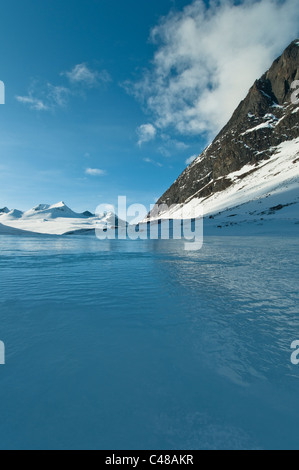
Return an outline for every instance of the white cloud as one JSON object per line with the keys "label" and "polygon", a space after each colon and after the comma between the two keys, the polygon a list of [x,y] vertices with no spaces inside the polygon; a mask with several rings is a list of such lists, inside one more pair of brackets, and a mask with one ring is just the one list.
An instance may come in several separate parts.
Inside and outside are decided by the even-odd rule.
{"label": "white cloud", "polygon": [[64,87],[60,86],[55,86],[49,83],[43,87],[38,87],[36,82],[29,89],[28,95],[24,96],[16,96],[16,100],[21,103],[27,106],[32,110],[39,111],[49,111],[59,107],[64,107],[67,105],[68,97],[70,93],[70,90]]}
{"label": "white cloud", "polygon": [[154,139],[156,136],[157,131],[155,127],[151,124],[142,124],[137,130],[138,138],[139,136],[138,145],[140,146],[144,143],[146,143]]}
{"label": "white cloud", "polygon": [[78,89],[74,85],[84,85],[91,88],[96,86],[100,83],[106,83],[112,80],[108,72],[104,70],[100,72],[89,69],[86,64],[78,64],[69,72],[60,73],[61,76],[66,76],[70,83],[68,87],[64,86],[57,86],[50,83],[39,83],[35,80],[31,85],[26,96],[16,96],[17,101],[28,106],[31,110],[40,111],[49,111],[67,106],[70,96],[74,96],[78,95]]}
{"label": "white cloud", "polygon": [[103,176],[107,173],[105,172],[107,171],[99,169],[87,168],[85,171],[86,174],[90,176]]}
{"label": "white cloud", "polygon": [[62,75],[66,75],[69,80],[72,84],[81,84],[86,85],[91,87],[96,86],[101,82],[103,83],[107,83],[112,80],[109,74],[106,70],[100,71],[102,72],[95,71],[91,69],[84,63],[74,66],[71,71],[63,73]]}
{"label": "white cloud", "polygon": [[146,106],[147,110],[153,114],[155,127],[161,130],[172,128],[182,134],[193,134],[208,133],[209,137],[217,133],[228,120],[234,110],[256,79],[260,77],[283,50],[298,34],[298,23],[299,17],[298,0],[244,0],[237,6],[233,0],[211,0],[209,9],[202,0],[196,0],[181,12],[171,13],[153,29],[151,37],[157,48],[153,61],[153,66],[144,75],[141,81],[133,86],[133,92]]}
{"label": "white cloud", "polygon": [[67,105],[69,94],[70,96],[71,92],[68,88],[61,86],[55,86],[49,83],[48,82],[47,88],[48,86],[48,90],[47,97],[50,102],[55,107],[64,107]]}
{"label": "white cloud", "polygon": [[190,165],[197,157],[199,155],[194,155],[185,160],[186,165]]}
{"label": "white cloud", "polygon": [[152,164],[161,168],[164,166],[159,162],[156,161],[149,158],[144,158],[144,162],[151,164]]}
{"label": "white cloud", "polygon": [[27,96],[16,96],[16,100],[21,103],[25,105],[29,106],[30,109],[38,111],[46,111],[49,109],[47,105],[40,99],[34,97],[30,94]]}

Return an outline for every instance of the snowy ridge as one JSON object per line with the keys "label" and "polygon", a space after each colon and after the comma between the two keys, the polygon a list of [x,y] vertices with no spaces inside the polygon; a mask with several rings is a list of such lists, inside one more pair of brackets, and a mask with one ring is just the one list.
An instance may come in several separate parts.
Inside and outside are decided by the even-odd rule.
{"label": "snowy ridge", "polygon": [[64,202],[60,202],[56,204],[51,206],[45,204],[41,204],[23,214],[23,218],[37,218],[39,219],[43,217],[50,219],[61,218],[59,217],[70,218],[75,218],[79,219],[84,218],[83,214],[76,213],[66,206]]}

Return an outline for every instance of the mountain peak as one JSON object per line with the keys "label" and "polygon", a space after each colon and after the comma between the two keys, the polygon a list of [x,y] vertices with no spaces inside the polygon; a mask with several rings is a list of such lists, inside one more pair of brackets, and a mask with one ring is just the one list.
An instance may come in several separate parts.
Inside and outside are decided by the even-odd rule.
{"label": "mountain peak", "polygon": [[50,209],[67,208],[68,208],[64,202],[62,201],[59,202],[53,205],[49,206]]}
{"label": "mountain peak", "polygon": [[23,214],[23,212],[19,210],[15,209],[14,209],[10,211],[8,211],[10,212],[6,215],[11,218],[18,219],[22,218]]}
{"label": "mountain peak", "polygon": [[292,92],[291,86],[294,81],[299,79],[299,70],[298,66],[299,62],[299,40],[295,40],[288,46],[280,57],[275,60],[269,71],[264,74],[260,81],[264,81],[267,87],[277,104],[282,105],[289,99]]}
{"label": "mountain peak", "polygon": [[[235,184],[236,173],[244,169],[253,174],[263,165],[273,157],[281,144],[293,141],[299,137],[298,114],[298,105],[292,103],[291,98],[293,91],[291,87],[293,81],[299,80],[299,40],[295,40],[286,49],[280,57],[276,59],[269,70],[259,79],[254,83],[247,96],[240,104],[227,124],[209,146],[180,176],[159,200],[157,204],[162,205],[186,204],[195,199],[199,199],[204,204],[213,196],[223,192]],[[292,165],[293,176],[298,175],[298,159]]]}
{"label": "mountain peak", "polygon": [[0,210],[0,214],[7,214],[11,211],[6,207],[5,207],[1,209]]}

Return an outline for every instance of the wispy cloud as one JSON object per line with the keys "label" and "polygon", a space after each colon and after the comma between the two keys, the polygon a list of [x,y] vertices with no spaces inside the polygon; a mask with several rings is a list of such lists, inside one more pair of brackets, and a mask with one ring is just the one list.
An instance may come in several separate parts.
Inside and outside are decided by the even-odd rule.
{"label": "wispy cloud", "polygon": [[31,110],[41,111],[45,111],[49,110],[49,107],[40,99],[35,97],[31,94],[27,95],[29,96],[16,96],[16,100],[21,103],[28,106]]}
{"label": "wispy cloud", "polygon": [[161,137],[162,143],[159,147],[158,149],[161,154],[165,157],[170,157],[175,153],[182,151],[186,151],[189,147],[188,145],[181,141],[180,140],[172,139],[169,135],[162,133],[160,137]]}
{"label": "wispy cloud", "polygon": [[146,111],[152,114],[154,127],[162,131],[169,128],[184,135],[205,133],[213,136],[227,122],[235,108],[253,83],[283,50],[298,34],[298,23],[299,17],[298,0],[244,0],[237,3],[233,0],[211,0],[208,7],[203,0],[196,0],[180,12],[171,13],[152,30],[151,37],[157,49],[150,67],[139,82],[131,85],[131,91],[146,107]]}
{"label": "wispy cloud", "polygon": [[41,111],[48,111],[67,106],[69,95],[70,97],[71,92],[68,88],[61,86],[55,86],[49,83],[42,85],[39,84],[35,81],[30,87],[27,95],[23,96],[16,96],[16,100],[24,105],[28,106],[30,110]]}
{"label": "wispy cloud", "polygon": [[146,143],[154,139],[156,136],[157,131],[155,127],[151,124],[143,124],[137,129],[138,139],[139,137],[138,144],[140,146],[142,146],[142,144]]}
{"label": "wispy cloud", "polygon": [[92,87],[96,86],[100,83],[107,83],[111,81],[111,77],[109,73],[105,70],[100,72],[93,70],[86,65],[88,64],[83,63],[81,64],[76,64],[71,71],[65,72],[61,75],[65,75],[69,80],[71,84],[82,85],[89,86],[87,87]]}
{"label": "wispy cloud", "polygon": [[105,170],[92,168],[88,168],[85,170],[85,174],[91,176],[102,176],[106,175],[106,171]]}
{"label": "wispy cloud", "polygon": [[144,162],[148,163],[161,168],[162,167],[164,166],[161,163],[149,158],[144,158]]}
{"label": "wispy cloud", "polygon": [[199,155],[194,155],[185,160],[186,165],[190,165],[197,157]]}
{"label": "wispy cloud", "polygon": [[85,87],[92,88],[97,86],[101,83],[107,83],[112,80],[109,74],[106,70],[100,72],[89,69],[86,64],[78,64],[69,72],[60,73],[61,76],[66,76],[68,80],[65,80],[67,86],[61,85],[54,85],[50,83],[40,83],[35,80],[30,86],[27,94],[23,96],[16,96],[16,100],[24,105],[28,106],[30,110],[41,111],[50,111],[58,108],[62,108],[68,105],[70,97],[79,95],[78,87]]}
{"label": "wispy cloud", "polygon": [[51,102],[54,107],[63,107],[67,106],[68,102],[68,99],[71,94],[71,90],[63,86],[55,86],[49,83],[48,82],[47,89],[48,87],[48,92],[47,96],[49,101]]}

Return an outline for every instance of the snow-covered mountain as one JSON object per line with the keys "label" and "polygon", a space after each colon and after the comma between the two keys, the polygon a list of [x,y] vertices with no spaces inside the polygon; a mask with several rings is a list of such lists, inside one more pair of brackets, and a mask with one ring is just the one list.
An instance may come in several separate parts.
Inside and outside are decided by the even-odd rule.
{"label": "snow-covered mountain", "polygon": [[298,231],[299,209],[299,105],[292,102],[291,97],[294,91],[291,87],[293,82],[299,79],[299,41],[295,40],[273,64],[271,68],[253,85],[244,101],[242,101],[229,122],[211,144],[181,175],[159,200],[156,206],[165,204],[173,209],[167,211],[155,209],[150,215],[152,219],[165,218],[181,218],[184,207],[184,217],[193,217],[195,208],[201,206],[208,221],[208,226],[219,228],[231,228],[243,223],[252,222],[260,227],[271,221],[277,223],[278,219]]}
{"label": "snow-covered mountain", "polygon": [[89,212],[77,213],[73,211],[62,201],[54,205],[41,204],[25,212],[20,211],[15,209],[10,211],[6,208],[0,211],[0,223],[2,227],[1,233],[7,232],[7,227],[24,231],[45,234],[60,235],[74,233],[85,233],[93,231],[97,226],[102,225],[110,227],[118,223],[118,219],[113,214],[109,213],[98,216],[93,215]]}
{"label": "snow-covered mountain", "polygon": [[28,211],[23,214],[23,217],[30,218],[36,218],[40,219],[41,218],[54,219],[63,217],[64,218],[73,218],[82,219],[87,218],[82,214],[76,213],[66,206],[64,202],[60,202],[52,206],[45,204],[41,204]]}
{"label": "snow-covered mountain", "polygon": [[22,218],[23,214],[23,212],[16,209],[14,209],[10,211],[9,210],[1,214],[0,212],[0,214],[3,218],[4,221],[4,215],[6,220],[7,219],[10,220],[8,219],[14,220]]}

